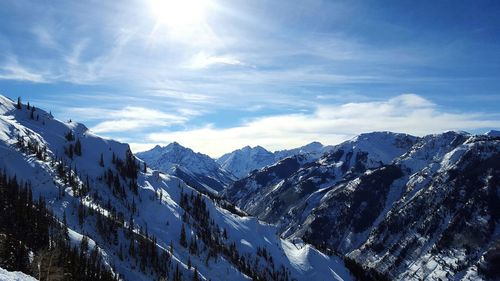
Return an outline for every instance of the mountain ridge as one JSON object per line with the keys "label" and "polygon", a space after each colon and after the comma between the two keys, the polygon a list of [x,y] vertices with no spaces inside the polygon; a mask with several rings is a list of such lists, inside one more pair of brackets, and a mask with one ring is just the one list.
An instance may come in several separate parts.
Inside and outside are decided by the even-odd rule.
{"label": "mountain ridge", "polygon": [[[101,258],[106,267],[122,280],[158,280],[164,278],[171,280],[246,280],[250,279],[299,280],[340,278],[344,280],[353,280],[340,258],[325,255],[308,244],[294,245],[276,235],[277,227],[257,221],[254,217],[243,217],[227,210],[224,201],[203,194],[176,176],[166,174],[144,166],[144,162],[132,155],[129,145],[95,135],[84,126],[74,121],[61,122],[45,111],[21,103],[18,108],[12,100],[0,96],[0,168],[18,181],[31,183],[33,199],[43,196],[46,207],[52,211],[54,217],[67,231],[66,243],[78,247],[95,249],[93,258]],[[44,253],[33,252],[36,258]],[[1,248],[4,236],[0,235]],[[29,256],[18,256],[29,260]],[[29,271],[32,276],[38,273]]]}
{"label": "mountain ridge", "polygon": [[147,163],[151,168],[180,177],[185,181],[205,192],[208,192],[216,194],[224,189],[228,185],[237,179],[229,172],[220,167],[215,161],[207,155],[197,152],[183,146],[176,142],[174,142],[162,147],[158,145],[152,149],[147,151],[136,153],[136,155]]}
{"label": "mountain ridge", "polygon": [[239,178],[242,178],[246,176],[251,172],[273,164],[285,158],[300,154],[306,154],[313,159],[313,157],[318,158],[324,153],[329,150],[333,146],[325,146],[319,142],[315,141],[300,147],[271,152],[260,146],[251,147],[247,145],[244,147],[225,154],[216,160],[223,168],[231,172]]}

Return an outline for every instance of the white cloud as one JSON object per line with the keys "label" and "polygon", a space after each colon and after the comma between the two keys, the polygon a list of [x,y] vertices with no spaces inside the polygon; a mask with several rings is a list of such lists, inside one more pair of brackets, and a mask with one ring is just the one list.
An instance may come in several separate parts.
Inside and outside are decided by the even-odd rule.
{"label": "white cloud", "polygon": [[326,144],[335,144],[352,137],[362,132],[381,131],[388,131],[403,132],[418,135],[442,132],[448,130],[466,130],[490,127],[500,127],[500,120],[496,118],[484,118],[482,114],[450,113],[442,111],[430,101],[414,94],[405,94],[387,100],[366,102],[350,103],[339,105],[326,105],[320,106],[312,113],[288,114],[256,118],[236,127],[228,128],[216,128],[212,125],[182,131],[162,132],[152,133],[147,136],[147,142],[133,145],[135,149],[143,150],[153,146],[153,143],[165,144],[173,141],[177,141],[198,151],[206,153],[214,157],[246,145],[261,145],[272,150],[289,148],[303,145],[312,141],[320,141]]}
{"label": "white cloud", "polygon": [[245,64],[236,58],[232,56],[226,55],[228,56],[221,56],[209,55],[204,52],[199,52],[191,59],[187,66],[188,68],[197,69],[201,69],[209,67],[215,65],[228,65],[235,66],[237,65],[244,66]]}
{"label": "white cloud", "polygon": [[6,65],[0,68],[0,80],[9,80],[26,81],[36,83],[45,83],[49,80],[40,73],[38,73],[19,64],[16,59],[10,59],[6,64]]}
{"label": "white cloud", "polygon": [[97,133],[101,133],[124,132],[134,130],[141,130],[154,127],[170,126],[174,124],[180,124],[185,122],[189,119],[183,115],[167,114],[157,110],[140,107],[128,106],[120,110],[104,110],[100,118],[106,119],[90,129]]}

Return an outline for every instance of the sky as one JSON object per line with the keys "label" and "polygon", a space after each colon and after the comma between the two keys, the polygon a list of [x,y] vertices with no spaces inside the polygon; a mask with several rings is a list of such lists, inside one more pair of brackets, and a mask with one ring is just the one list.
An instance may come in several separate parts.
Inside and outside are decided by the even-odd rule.
{"label": "sky", "polygon": [[458,129],[478,134],[500,126],[500,1],[435,1],[233,0],[129,0],[113,1],[17,0],[0,2],[0,93],[14,99],[21,95],[23,101],[51,111],[57,119],[81,121],[95,133],[129,143],[135,152],[176,141],[195,150],[215,157],[247,145],[261,145],[271,151],[300,146],[312,141],[335,144],[364,132],[385,130],[421,135]]}

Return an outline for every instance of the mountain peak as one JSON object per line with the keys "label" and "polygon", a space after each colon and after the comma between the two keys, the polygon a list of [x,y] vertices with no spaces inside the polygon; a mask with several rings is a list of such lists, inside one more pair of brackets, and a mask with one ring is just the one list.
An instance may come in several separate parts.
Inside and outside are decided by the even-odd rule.
{"label": "mountain peak", "polygon": [[325,146],[321,143],[322,142],[314,141],[301,147],[303,149],[320,149],[324,147]]}
{"label": "mountain peak", "polygon": [[177,142],[173,142],[164,147],[156,146],[151,150],[138,153],[136,155],[143,160],[152,168],[177,176],[190,183],[210,192],[218,192],[227,184],[232,183],[234,176],[220,167],[215,160],[204,154],[195,152],[191,149],[183,146]]}
{"label": "mountain peak", "polygon": [[442,134],[447,134],[462,135],[471,135],[470,133],[462,130],[450,130],[445,132]]}
{"label": "mountain peak", "polygon": [[320,142],[315,141],[301,147],[288,150],[284,150],[271,152],[259,145],[254,147],[246,146],[242,148],[226,154],[217,159],[217,162],[225,169],[229,171],[238,177],[241,178],[247,175],[252,171],[258,169],[271,165],[285,158],[300,154],[308,155],[309,158],[318,158],[331,147],[324,147]]}
{"label": "mountain peak", "polygon": [[187,148],[185,147],[178,143],[178,142],[175,141],[170,143],[165,147],[168,148],[172,147],[177,148]]}

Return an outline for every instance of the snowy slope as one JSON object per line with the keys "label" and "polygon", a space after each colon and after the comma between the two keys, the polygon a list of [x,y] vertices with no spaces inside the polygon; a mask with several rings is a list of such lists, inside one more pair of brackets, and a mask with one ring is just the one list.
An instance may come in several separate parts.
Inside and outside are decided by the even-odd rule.
{"label": "snowy slope", "polygon": [[233,182],[235,178],[232,174],[220,167],[213,159],[206,155],[200,153],[196,153],[192,150],[184,147],[176,142],[174,142],[164,147],[157,146],[148,151],[142,152],[136,154],[139,158],[145,161],[151,168],[175,175],[194,186],[198,187],[202,190],[217,193]]}
{"label": "snowy slope", "polygon": [[[316,277],[322,280],[351,279],[342,262],[338,258],[326,256],[309,245],[292,246],[289,241],[281,239],[276,226],[265,224],[252,217],[241,217],[222,208],[223,203],[200,194],[193,188],[177,177],[149,169],[143,173],[143,163],[132,156],[128,145],[96,136],[83,125],[75,122],[61,122],[42,110],[36,109],[33,120],[25,104],[19,110],[11,100],[0,95],[0,169],[5,169],[8,174],[17,176],[19,180],[32,182],[34,196],[45,196],[48,206],[60,220],[66,215],[70,236],[75,246],[80,242],[84,234],[89,237],[90,245],[98,248],[107,264],[124,280],[157,280],[165,274],[161,270],[166,269],[170,280],[178,269],[185,280],[191,280],[195,268],[202,280],[248,280],[251,273],[265,274],[272,271],[295,280],[309,280]],[[195,253],[181,245],[180,236],[184,225],[187,241],[198,241]],[[152,259],[154,251],[168,257],[167,262],[156,265]],[[68,153],[70,146],[75,146],[77,142],[81,143],[81,155]],[[27,148],[27,142],[40,149],[40,156]],[[149,251],[144,261],[137,257],[145,250]],[[204,207],[193,208],[199,197]],[[200,220],[200,213],[205,217],[207,224]],[[245,267],[246,262],[257,265]],[[69,131],[73,137],[67,138]],[[224,229],[227,235],[221,235]],[[211,236],[204,236],[207,231]],[[186,202],[180,199],[186,197]],[[64,172],[60,173],[61,166]]]}
{"label": "snowy slope", "polygon": [[21,272],[10,272],[2,268],[0,268],[0,280],[5,281],[35,281],[38,280],[34,278]]}

